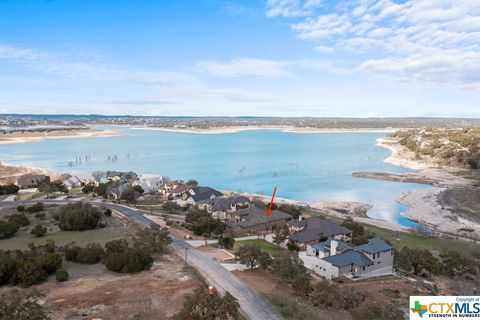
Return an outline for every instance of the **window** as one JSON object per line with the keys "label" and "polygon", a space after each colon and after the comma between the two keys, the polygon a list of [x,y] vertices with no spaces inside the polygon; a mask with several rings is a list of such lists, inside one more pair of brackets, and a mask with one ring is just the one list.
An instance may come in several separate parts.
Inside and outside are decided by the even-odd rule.
{"label": "window", "polygon": [[365,271],[365,266],[363,266],[362,269],[362,271]]}

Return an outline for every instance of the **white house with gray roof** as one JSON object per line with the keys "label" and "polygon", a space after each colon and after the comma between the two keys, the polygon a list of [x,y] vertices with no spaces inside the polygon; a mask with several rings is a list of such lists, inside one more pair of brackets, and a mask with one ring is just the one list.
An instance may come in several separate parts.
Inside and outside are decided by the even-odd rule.
{"label": "white house with gray roof", "polygon": [[394,248],[379,238],[373,238],[366,244],[356,246],[346,242],[331,239],[326,241],[307,246],[307,255],[318,258],[313,261],[312,270],[327,279],[333,279],[342,276],[353,278],[366,278],[392,274],[393,270]]}

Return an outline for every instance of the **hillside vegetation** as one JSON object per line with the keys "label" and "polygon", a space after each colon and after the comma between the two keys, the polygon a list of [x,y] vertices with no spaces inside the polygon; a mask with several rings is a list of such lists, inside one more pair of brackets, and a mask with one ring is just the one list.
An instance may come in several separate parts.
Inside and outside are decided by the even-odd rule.
{"label": "hillside vegetation", "polygon": [[415,153],[417,159],[432,161],[440,165],[476,170],[480,169],[480,128],[474,128],[455,129],[435,128],[425,128],[423,129],[410,129],[397,131],[391,134],[392,137],[400,138],[400,144]]}

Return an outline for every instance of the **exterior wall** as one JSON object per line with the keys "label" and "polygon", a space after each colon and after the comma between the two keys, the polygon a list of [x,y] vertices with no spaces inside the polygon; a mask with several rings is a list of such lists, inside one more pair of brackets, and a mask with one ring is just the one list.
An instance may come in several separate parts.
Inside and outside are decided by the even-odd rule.
{"label": "exterior wall", "polygon": [[326,279],[330,280],[338,277],[340,272],[339,268],[338,268],[327,262],[321,259],[318,259],[313,266],[313,271],[314,271],[318,274]]}
{"label": "exterior wall", "polygon": [[213,218],[221,219],[222,220],[226,220],[227,216],[225,212],[221,211],[215,211],[217,212],[212,212],[211,214]]}
{"label": "exterior wall", "polygon": [[363,277],[369,277],[376,276],[393,273],[393,263],[394,257],[393,250],[387,250],[389,251],[382,252],[375,254],[375,258],[373,258],[373,255],[364,253],[375,263],[373,265],[365,267],[365,270],[361,269],[360,275]]}

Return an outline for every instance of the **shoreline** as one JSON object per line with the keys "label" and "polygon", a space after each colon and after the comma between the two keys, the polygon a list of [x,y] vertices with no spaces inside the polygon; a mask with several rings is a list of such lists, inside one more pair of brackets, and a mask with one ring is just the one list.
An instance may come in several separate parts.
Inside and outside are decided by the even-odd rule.
{"label": "shoreline", "polygon": [[[391,155],[383,161],[386,163],[411,169],[418,171],[414,175],[419,179],[423,179],[423,183],[432,184],[432,187],[425,189],[412,189],[405,192],[401,195],[397,202],[403,205],[407,206],[408,210],[400,214],[406,218],[417,223],[422,224],[435,230],[442,233],[468,238],[480,239],[480,224],[474,222],[458,216],[446,209],[442,207],[438,198],[439,193],[449,188],[462,187],[474,184],[473,182],[465,178],[453,174],[449,168],[440,168],[435,164],[416,161],[412,153],[399,144],[396,138],[385,137],[377,139],[377,146],[384,147],[391,151]],[[469,229],[474,230],[470,232],[464,231]]]}
{"label": "shoreline", "polygon": [[63,139],[84,138],[107,137],[119,136],[121,133],[115,130],[94,130],[93,131],[91,127],[85,131],[81,130],[75,130],[64,132],[56,131],[44,133],[40,132],[13,134],[9,137],[0,137],[0,145],[5,144],[32,143],[38,142],[51,139]]}
{"label": "shoreline", "polygon": [[127,126],[131,129],[136,130],[158,131],[182,133],[197,134],[220,134],[235,133],[244,131],[265,130],[277,130],[282,132],[295,133],[352,133],[356,132],[361,133],[388,133],[396,131],[398,129],[388,128],[379,129],[377,128],[358,128],[353,129],[337,128],[305,128],[290,126],[239,126],[223,127],[203,129],[197,128],[182,128],[160,127],[149,127]]}

